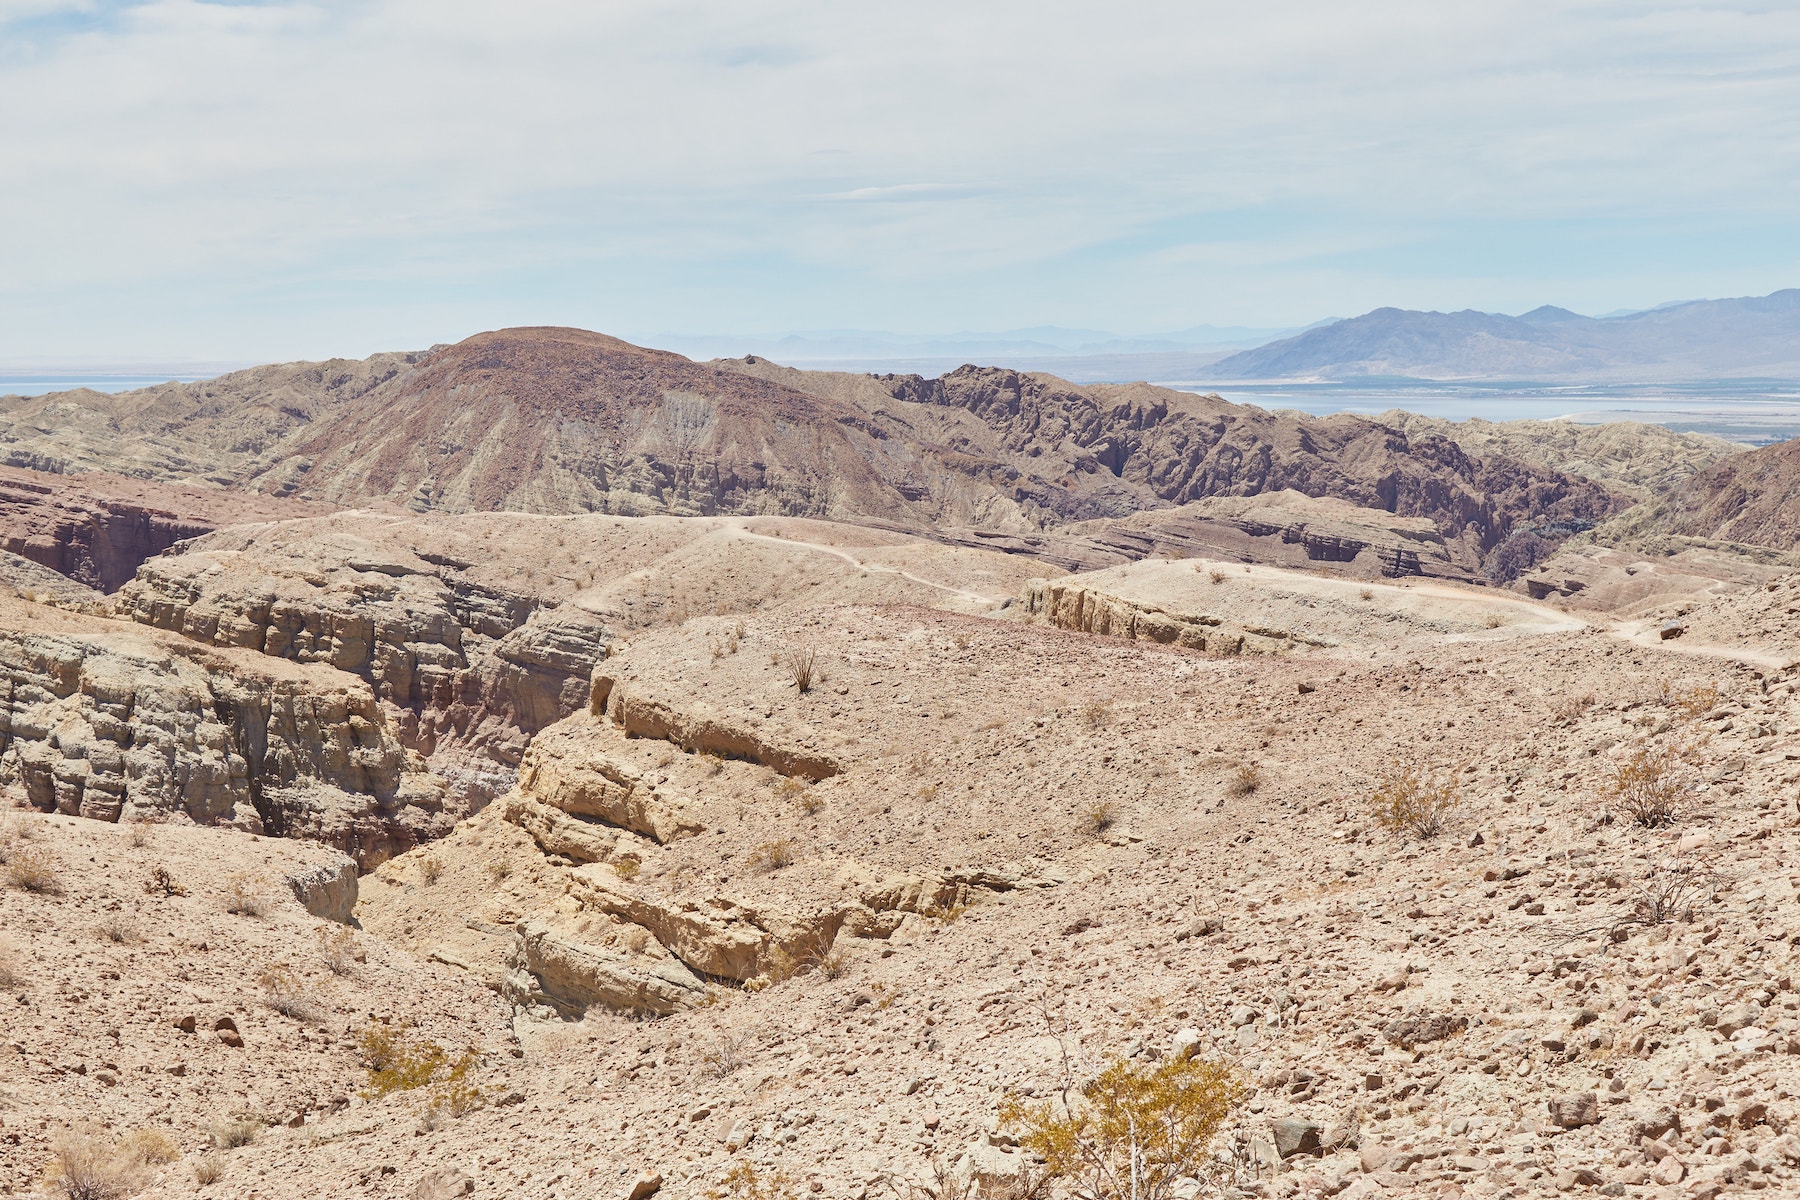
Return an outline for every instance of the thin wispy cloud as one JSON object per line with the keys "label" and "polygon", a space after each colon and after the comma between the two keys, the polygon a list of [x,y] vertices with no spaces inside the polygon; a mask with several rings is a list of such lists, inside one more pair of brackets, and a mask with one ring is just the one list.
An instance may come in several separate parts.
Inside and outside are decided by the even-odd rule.
{"label": "thin wispy cloud", "polygon": [[[505,6],[442,0],[90,3],[0,0],[0,351],[1,358],[95,353],[266,357],[426,344],[497,324],[554,319],[633,334],[668,328],[992,328],[1054,323],[1130,331],[1202,324],[1289,324],[1384,304],[1521,308],[1547,301],[1601,310],[1689,295],[1762,292],[1800,279],[1800,11],[1788,6],[1637,2],[1479,4],[949,3],[878,6],[536,2]],[[1568,231],[1607,225],[1643,229],[1634,257],[1587,251]],[[1671,255],[1683,237],[1708,253]]]}

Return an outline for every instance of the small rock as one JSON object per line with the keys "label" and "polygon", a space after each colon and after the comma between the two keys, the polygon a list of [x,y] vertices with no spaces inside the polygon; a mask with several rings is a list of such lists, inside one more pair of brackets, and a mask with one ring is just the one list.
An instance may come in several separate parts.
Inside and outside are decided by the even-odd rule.
{"label": "small rock", "polygon": [[1659,639],[1664,640],[1671,640],[1681,637],[1686,631],[1686,626],[1678,621],[1669,621],[1663,625],[1659,631]]}
{"label": "small rock", "polygon": [[1741,1129],[1748,1130],[1764,1122],[1768,1113],[1768,1104],[1761,1102],[1747,1101],[1738,1107],[1734,1116],[1734,1123]]}
{"label": "small rock", "polygon": [[1317,1123],[1298,1118],[1284,1118],[1271,1122],[1271,1130],[1278,1155],[1283,1160],[1302,1154],[1318,1157],[1323,1155],[1322,1127]]}
{"label": "small rock", "polygon": [[1551,1121],[1561,1128],[1568,1129],[1600,1123],[1598,1098],[1594,1091],[1564,1095],[1550,1099],[1548,1105]]}
{"label": "small rock", "polygon": [[181,1017],[174,1022],[174,1027],[182,1032],[191,1034],[195,1031],[197,1024],[196,1018],[190,1014]]}
{"label": "small rock", "polygon": [[1719,1014],[1715,1028],[1725,1037],[1730,1038],[1740,1031],[1755,1025],[1762,1015],[1762,1007],[1750,1000],[1730,1006]]}
{"label": "small rock", "polygon": [[232,1048],[242,1048],[245,1044],[241,1035],[233,1029],[218,1030],[218,1038],[221,1043]]}
{"label": "small rock", "polygon": [[1192,1028],[1184,1028],[1173,1035],[1171,1041],[1171,1058],[1177,1062],[1187,1061],[1195,1056],[1202,1048],[1203,1040],[1199,1030]]}
{"label": "small rock", "polygon": [[1297,683],[1297,690],[1298,694],[1303,695],[1310,694],[1316,691],[1316,686],[1309,682],[1301,681]]}
{"label": "small rock", "polygon": [[659,1191],[663,1182],[663,1178],[660,1172],[646,1171],[641,1173],[631,1187],[626,1200],[645,1200]]}
{"label": "small rock", "polygon": [[1442,1040],[1467,1029],[1468,1021],[1467,1017],[1438,1014],[1418,1014],[1398,1018],[1388,1023],[1383,1030],[1384,1037],[1390,1042],[1407,1049]]}
{"label": "small rock", "polygon": [[1364,1074],[1363,1084],[1366,1091],[1371,1092],[1380,1090],[1384,1085],[1384,1076],[1378,1072],[1368,1072]]}
{"label": "small rock", "polygon": [[412,1190],[412,1200],[448,1200],[472,1194],[475,1189],[474,1180],[467,1174],[455,1168],[441,1168],[420,1178]]}
{"label": "small rock", "polygon": [[1665,1186],[1679,1183],[1686,1173],[1686,1167],[1677,1156],[1671,1153],[1664,1156],[1651,1171],[1651,1180]]}
{"label": "small rock", "polygon": [[1679,1113],[1673,1108],[1665,1107],[1650,1115],[1639,1117],[1634,1124],[1634,1132],[1639,1138],[1658,1139],[1671,1130],[1680,1132],[1681,1124]]}
{"label": "small rock", "polygon": [[1602,1183],[1602,1177],[1594,1170],[1584,1167],[1564,1169],[1556,1176],[1556,1188],[1561,1191],[1567,1191],[1579,1186],[1594,1186]]}

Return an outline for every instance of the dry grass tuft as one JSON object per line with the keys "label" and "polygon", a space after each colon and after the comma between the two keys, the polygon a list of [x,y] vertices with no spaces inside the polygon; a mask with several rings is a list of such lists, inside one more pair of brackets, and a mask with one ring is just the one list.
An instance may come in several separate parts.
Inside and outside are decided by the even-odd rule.
{"label": "dry grass tuft", "polygon": [[165,1165],[179,1159],[180,1153],[176,1143],[167,1135],[159,1130],[141,1128],[128,1134],[117,1144],[120,1153],[147,1165]]}
{"label": "dry grass tuft", "polygon": [[1102,801],[1090,807],[1085,814],[1085,826],[1088,831],[1096,835],[1104,833],[1116,824],[1118,816],[1117,806],[1109,801]]}
{"label": "dry grass tuft", "polygon": [[412,1035],[409,1031],[373,1022],[359,1033],[358,1048],[370,1078],[362,1095],[371,1100],[396,1092],[433,1088],[431,1109],[459,1117],[485,1103],[485,1095],[470,1076],[481,1061],[473,1047],[456,1056],[436,1043]]}
{"label": "dry grass tuft", "polygon": [[317,1024],[322,1018],[322,1009],[301,977],[287,966],[275,966],[264,971],[258,980],[262,1002],[268,1008],[303,1024]]}
{"label": "dry grass tuft", "polygon": [[823,676],[816,651],[809,647],[798,647],[785,650],[782,661],[790,680],[800,694],[807,693]]}
{"label": "dry grass tuft", "polygon": [[421,876],[428,886],[437,884],[443,875],[444,864],[437,854],[429,854],[422,858],[419,864]]}
{"label": "dry grass tuft", "polygon": [[99,936],[112,943],[121,945],[134,943],[142,940],[136,925],[124,913],[114,913],[103,917],[97,929]]}
{"label": "dry grass tuft", "polygon": [[1670,693],[1665,682],[1663,698],[1664,703],[1689,719],[1696,719],[1718,707],[1724,701],[1724,696],[1716,686],[1710,684],[1698,686],[1687,691],[1679,693]]}
{"label": "dry grass tuft", "polygon": [[66,1131],[55,1138],[45,1180],[48,1190],[69,1200],[120,1200],[138,1190],[143,1166],[94,1133],[86,1131]]}
{"label": "dry grass tuft", "polygon": [[638,859],[630,857],[619,857],[611,860],[610,866],[617,877],[628,882],[636,878],[640,873],[641,865]]}
{"label": "dry grass tuft", "polygon": [[225,906],[227,913],[261,918],[271,910],[272,905],[264,891],[261,881],[246,873],[234,873],[227,880]]}
{"label": "dry grass tuft", "polygon": [[1371,797],[1371,810],[1377,822],[1391,831],[1423,840],[1442,832],[1461,801],[1460,789],[1454,773],[1437,774],[1418,765],[1408,764],[1395,768],[1384,778]]}
{"label": "dry grass tuft", "polygon": [[1092,731],[1102,729],[1110,723],[1112,716],[1110,704],[1102,700],[1095,700],[1084,704],[1080,711],[1081,720]]}
{"label": "dry grass tuft", "polygon": [[18,970],[16,952],[11,943],[0,939],[0,991],[10,991],[21,986],[22,978]]}
{"label": "dry grass tuft", "polygon": [[492,881],[497,884],[503,882],[513,874],[514,866],[510,859],[502,858],[489,864],[486,869],[487,873]]}
{"label": "dry grass tuft", "polygon": [[1235,769],[1227,783],[1227,793],[1235,798],[1249,795],[1258,790],[1262,783],[1260,768],[1254,764],[1242,764]]}
{"label": "dry grass tuft", "polygon": [[340,925],[329,925],[318,928],[317,935],[324,964],[334,975],[349,976],[354,972],[360,953],[350,929]]}
{"label": "dry grass tuft", "polygon": [[262,1125],[258,1122],[244,1118],[229,1118],[213,1124],[209,1131],[210,1140],[216,1148],[224,1150],[236,1149],[253,1144],[261,1133]]}
{"label": "dry grass tuft", "polygon": [[753,850],[747,861],[752,868],[771,872],[792,865],[797,859],[797,849],[790,839],[782,838],[761,844]]}
{"label": "dry grass tuft", "polygon": [[194,1174],[195,1182],[202,1187],[209,1186],[222,1178],[224,1171],[224,1164],[217,1155],[208,1154],[195,1163]]}
{"label": "dry grass tuft", "polygon": [[34,846],[16,845],[8,855],[6,865],[7,878],[12,885],[24,891],[42,895],[53,895],[61,893],[60,864],[48,849]]}

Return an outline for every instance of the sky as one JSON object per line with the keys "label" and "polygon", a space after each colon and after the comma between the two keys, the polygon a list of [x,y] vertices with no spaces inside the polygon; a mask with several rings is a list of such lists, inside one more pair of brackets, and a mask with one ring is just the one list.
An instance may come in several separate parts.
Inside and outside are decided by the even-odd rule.
{"label": "sky", "polygon": [[186,0],[0,0],[0,364],[285,360],[428,346],[507,324],[571,324],[631,337],[856,329],[922,333],[1057,325],[1141,335],[1201,325],[1283,327],[1390,306],[1518,312],[1549,302],[1591,314],[1705,296],[1755,295],[1800,283],[1800,4],[1781,3],[1551,2],[912,0],[906,3],[379,0],[209,3]]}

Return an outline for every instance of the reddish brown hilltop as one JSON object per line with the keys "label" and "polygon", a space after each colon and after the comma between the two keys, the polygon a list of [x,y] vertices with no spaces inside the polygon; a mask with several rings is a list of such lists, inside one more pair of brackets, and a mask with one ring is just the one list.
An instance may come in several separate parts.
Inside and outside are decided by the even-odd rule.
{"label": "reddish brown hilltop", "polygon": [[[1620,512],[1631,500],[1599,483],[1498,452],[1476,457],[1450,438],[1349,415],[1310,419],[1144,384],[1080,386],[1046,375],[967,366],[938,379],[799,372],[754,359],[700,363],[579,329],[525,328],[489,332],[426,353],[384,355],[359,363],[292,364],[116,397],[77,393],[0,403],[0,448],[13,462],[44,461],[174,481],[199,477],[256,491],[350,504],[392,502],[418,511],[800,516],[876,524],[946,537],[956,530],[1008,535],[1018,549],[1071,523],[1115,519],[1197,501],[1290,491],[1434,523],[1457,573],[1527,568],[1562,535]],[[1531,538],[1528,554],[1504,545],[1517,535]],[[1355,557],[1361,550],[1337,545],[1330,555]]]}

